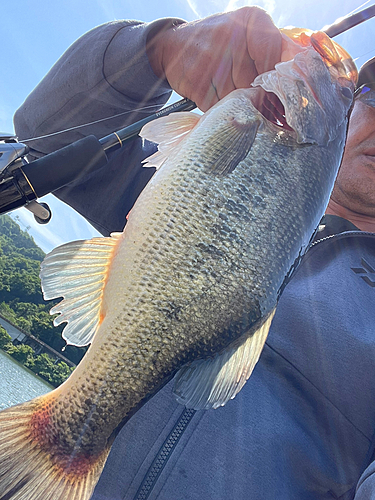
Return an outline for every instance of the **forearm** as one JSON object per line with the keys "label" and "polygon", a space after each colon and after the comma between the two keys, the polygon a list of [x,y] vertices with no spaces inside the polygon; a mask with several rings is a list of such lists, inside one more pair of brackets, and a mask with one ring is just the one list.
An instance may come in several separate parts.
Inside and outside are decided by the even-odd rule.
{"label": "forearm", "polygon": [[146,53],[147,37],[182,20],[165,19],[147,24],[136,21],[117,21],[100,26],[83,35],[62,56],[17,111],[14,118],[16,132],[20,140],[49,134],[69,128],[121,114],[121,116],[51,137],[34,141],[30,144],[33,156],[40,156],[46,154],[89,134],[94,134],[100,137],[125,126],[153,112],[168,100],[171,90],[166,80],[158,77],[153,71]]}

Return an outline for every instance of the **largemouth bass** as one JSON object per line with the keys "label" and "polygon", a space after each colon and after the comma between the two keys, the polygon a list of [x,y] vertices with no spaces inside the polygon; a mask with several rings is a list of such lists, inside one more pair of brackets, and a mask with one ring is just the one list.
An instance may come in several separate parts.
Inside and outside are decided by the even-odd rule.
{"label": "largemouth bass", "polygon": [[[40,270],[45,299],[65,297],[52,311],[60,314],[55,323],[67,322],[63,335],[69,344],[91,345],[85,357],[67,381],[51,393],[0,412],[0,500],[89,500],[101,472],[113,441],[120,428],[142,404],[176,374],[175,393],[181,403],[194,408],[218,408],[236,395],[249,377],[261,353],[281,291],[294,264],[305,251],[328,202],[343,151],[355,77],[354,63],[340,59],[332,43],[321,34],[313,34],[309,43],[293,60],[279,64],[275,70],[258,77],[254,88],[234,91],[201,117],[190,113],[175,115],[147,124],[142,133],[145,138],[159,143],[159,152],[148,160],[159,168],[140,196],[130,214],[125,230],[110,237],[70,243],[54,250],[46,257]],[[285,109],[286,127],[268,120],[254,105],[259,88],[278,96]]]}

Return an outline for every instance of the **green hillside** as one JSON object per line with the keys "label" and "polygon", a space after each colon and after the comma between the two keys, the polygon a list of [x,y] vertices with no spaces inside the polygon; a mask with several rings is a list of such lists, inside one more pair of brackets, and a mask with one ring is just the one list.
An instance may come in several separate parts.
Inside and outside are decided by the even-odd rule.
{"label": "green hillside", "polygon": [[[45,254],[35,243],[32,237],[25,231],[21,230],[17,223],[6,215],[0,215],[0,313],[3,317],[22,329],[38,338],[59,352],[65,346],[65,342],[60,335],[64,326],[53,327],[53,317],[48,312],[56,301],[45,302],[42,295],[39,274],[40,264]],[[67,346],[64,352],[65,356],[74,363],[78,363],[87,349]]]}

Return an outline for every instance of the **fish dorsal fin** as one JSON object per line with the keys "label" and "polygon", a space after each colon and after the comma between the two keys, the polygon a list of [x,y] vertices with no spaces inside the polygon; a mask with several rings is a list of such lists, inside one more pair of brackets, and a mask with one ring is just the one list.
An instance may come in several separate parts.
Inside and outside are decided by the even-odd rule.
{"label": "fish dorsal fin", "polygon": [[209,409],[224,406],[228,401],[236,396],[250,376],[258,360],[264,345],[275,312],[275,308],[259,329],[249,336],[239,345],[237,340],[215,357],[207,360],[198,360],[182,368],[176,375],[174,389],[177,401],[189,408],[200,409]]}
{"label": "fish dorsal fin", "polygon": [[54,321],[55,326],[67,321],[62,335],[68,344],[79,346],[84,346],[90,344],[103,318],[103,313],[101,309],[102,299],[110,265],[122,233],[112,233],[110,237],[76,241],[57,247],[46,256],[41,266],[41,271],[40,275],[44,299],[48,300],[60,297],[65,298],[50,310],[50,314],[60,314]]}
{"label": "fish dorsal fin", "polygon": [[151,167],[160,168],[173,149],[186,137],[200,120],[201,116],[195,113],[189,112],[176,112],[164,117],[161,117],[146,124],[141,130],[140,135],[143,138],[158,144],[158,151],[143,161],[145,167]]}

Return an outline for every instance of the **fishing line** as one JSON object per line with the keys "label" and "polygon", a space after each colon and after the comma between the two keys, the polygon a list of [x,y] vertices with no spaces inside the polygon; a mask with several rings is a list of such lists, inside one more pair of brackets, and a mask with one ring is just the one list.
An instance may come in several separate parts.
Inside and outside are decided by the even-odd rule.
{"label": "fishing line", "polygon": [[[333,25],[337,23],[342,21],[350,16],[356,12],[356,11],[360,9],[371,1],[372,0],[368,0],[361,5],[356,8],[349,13],[343,16],[341,16],[332,23],[332,25]],[[325,26],[323,29],[324,30]]]}
{"label": "fishing line", "polygon": [[151,105],[141,108],[135,109],[130,111],[124,112],[91,122],[71,127],[67,129],[44,135],[23,140],[22,139],[22,143],[27,143],[33,141],[50,137],[58,135],[75,130],[85,127],[93,125],[125,115],[131,113],[138,111],[146,110],[152,108],[157,108],[161,106],[157,105]]}
{"label": "fishing line", "polygon": [[371,0],[368,0],[361,5],[349,13],[345,16],[343,16],[344,18],[349,16],[354,13],[358,10],[365,6],[366,4],[370,3]]}
{"label": "fishing line", "polygon": [[362,57],[363,57],[369,54],[374,52],[374,49],[372,49],[352,59],[355,61],[356,61]]}

